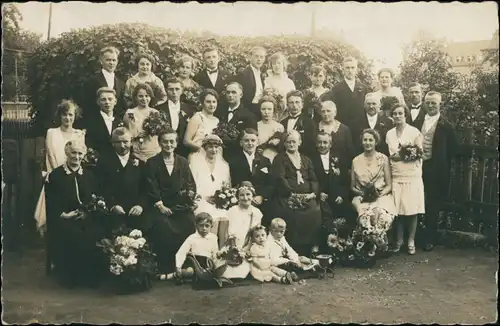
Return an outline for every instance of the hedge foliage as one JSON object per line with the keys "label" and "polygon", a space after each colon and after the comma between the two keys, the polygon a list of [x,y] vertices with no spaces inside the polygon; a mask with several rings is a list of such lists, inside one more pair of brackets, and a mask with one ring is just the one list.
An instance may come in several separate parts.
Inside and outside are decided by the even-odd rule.
{"label": "hedge foliage", "polygon": [[201,68],[201,51],[208,45],[218,46],[221,56],[221,68],[233,75],[248,64],[249,50],[254,46],[263,46],[270,54],[280,51],[287,55],[290,62],[287,72],[299,90],[309,87],[308,71],[313,64],[322,64],[327,71],[327,86],[330,87],[340,79],[342,58],[348,54],[358,58],[360,65],[359,78],[367,84],[372,85],[371,63],[356,49],[350,45],[330,40],[294,36],[272,37],[214,37],[209,39],[205,37],[182,34],[171,30],[142,24],[116,24],[77,30],[62,34],[59,38],[53,39],[44,44],[35,51],[28,67],[29,100],[32,104],[33,127],[36,135],[42,135],[51,125],[56,104],[63,98],[72,98],[79,102],[78,95],[81,87],[95,71],[100,68],[98,58],[100,49],[108,45],[116,46],[121,51],[117,72],[126,79],[137,72],[135,57],[140,52],[147,52],[153,55],[157,61],[154,70],[155,74],[164,80],[172,75],[176,58],[184,54],[192,56],[195,60],[194,74]]}

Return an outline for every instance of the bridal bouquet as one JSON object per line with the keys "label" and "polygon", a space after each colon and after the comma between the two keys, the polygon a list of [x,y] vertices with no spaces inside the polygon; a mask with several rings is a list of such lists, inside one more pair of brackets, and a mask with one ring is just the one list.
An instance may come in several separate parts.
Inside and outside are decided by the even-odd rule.
{"label": "bridal bouquet", "polygon": [[300,194],[292,193],[288,199],[287,203],[290,209],[295,210],[300,210],[306,208],[307,204],[307,202],[310,200],[307,198],[307,194]]}
{"label": "bridal bouquet", "polygon": [[88,148],[85,156],[83,159],[82,164],[86,166],[96,166],[97,163],[99,158],[97,151],[92,148]]}
{"label": "bridal bouquet", "polygon": [[133,288],[139,290],[151,289],[151,280],[156,274],[157,270],[157,266],[154,258],[155,254],[150,249],[148,244],[141,231],[137,229],[127,232],[123,228],[114,239],[103,239],[96,244],[101,248],[105,254],[109,255],[109,270],[115,277],[119,279],[122,286]]}
{"label": "bridal bouquet", "polygon": [[221,138],[224,144],[225,143],[229,141],[236,141],[239,135],[239,131],[235,125],[231,123],[225,122],[221,120],[213,131],[213,135],[214,134]]}
{"label": "bridal bouquet", "polygon": [[226,210],[233,206],[237,204],[238,200],[237,199],[237,189],[229,186],[231,185],[224,183],[220,189],[216,191],[209,201],[217,207],[215,208]]}
{"label": "bridal bouquet", "polygon": [[423,154],[423,150],[419,147],[415,145],[411,145],[409,144],[401,145],[400,143],[399,148],[399,154],[403,162],[413,162],[418,160],[422,158]]}
{"label": "bridal bouquet", "polygon": [[193,211],[197,208],[198,204],[198,203],[201,199],[201,195],[197,194],[195,191],[191,190],[183,190],[179,192],[177,203],[173,208],[175,210],[193,210]]}
{"label": "bridal bouquet", "polygon": [[166,117],[165,113],[162,111],[157,112],[153,111],[149,115],[143,122],[143,130],[146,135],[153,136],[157,136],[158,134],[169,126],[168,120]]}

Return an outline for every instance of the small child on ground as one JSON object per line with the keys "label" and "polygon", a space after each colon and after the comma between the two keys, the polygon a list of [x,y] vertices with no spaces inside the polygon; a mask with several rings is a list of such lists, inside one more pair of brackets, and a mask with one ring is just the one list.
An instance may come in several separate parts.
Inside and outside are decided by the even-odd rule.
{"label": "small child on ground", "polygon": [[287,271],[304,271],[306,266],[312,267],[319,263],[317,260],[298,255],[296,251],[289,245],[284,235],[286,231],[286,222],[281,218],[275,218],[271,221],[270,228],[270,232],[267,238],[267,244],[270,250],[271,256],[271,264]]}
{"label": "small child on ground", "polygon": [[196,228],[196,232],[190,235],[181,246],[175,256],[176,268],[176,272],[166,275],[164,274],[160,276],[160,279],[165,279],[169,280],[189,278],[193,277],[195,272],[194,265],[196,260],[202,268],[207,268],[209,259],[215,260],[218,249],[218,239],[216,235],[210,232],[213,225],[213,219],[211,215],[202,211],[195,216]]}
{"label": "small child on ground", "polygon": [[251,264],[250,273],[253,278],[261,282],[273,282],[285,284],[290,284],[300,279],[297,276],[294,272],[288,272],[271,264],[270,252],[269,248],[266,244],[267,234],[264,226],[259,225],[250,230],[251,244],[249,250],[251,257]]}

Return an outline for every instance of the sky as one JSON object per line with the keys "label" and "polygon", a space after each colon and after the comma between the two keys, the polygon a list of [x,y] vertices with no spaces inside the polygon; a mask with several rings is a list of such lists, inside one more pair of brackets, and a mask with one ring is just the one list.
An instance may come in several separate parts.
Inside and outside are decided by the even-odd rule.
{"label": "sky", "polygon": [[[79,2],[62,2],[53,4],[51,38],[75,28],[84,28],[97,25],[127,22],[140,22],[162,27],[184,30],[202,31],[207,30],[220,35],[240,35],[244,36],[261,35],[295,34],[309,35],[311,31],[311,18],[314,8],[316,12],[316,26],[317,30],[326,29],[342,34],[344,38],[374,60],[376,65],[397,68],[402,59],[402,47],[420,30],[425,30],[437,37],[445,37],[451,41],[489,40],[498,28],[497,6],[495,2],[469,3],[425,3],[407,2],[391,3],[321,2],[286,4],[274,4],[263,2],[248,2],[209,4],[203,4],[192,2],[180,4],[174,3],[152,3],[124,4],[116,2],[99,3]],[[46,38],[48,27],[49,4],[40,2],[16,3],[23,16],[22,27],[41,34]]]}

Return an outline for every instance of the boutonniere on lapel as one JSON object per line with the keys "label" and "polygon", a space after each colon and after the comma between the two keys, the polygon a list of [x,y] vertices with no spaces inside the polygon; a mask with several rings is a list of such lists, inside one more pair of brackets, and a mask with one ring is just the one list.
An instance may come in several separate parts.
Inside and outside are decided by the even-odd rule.
{"label": "boutonniere on lapel", "polygon": [[185,111],[181,110],[180,112],[182,119],[183,117],[186,121],[187,122],[191,121],[190,120],[190,118]]}
{"label": "boutonniere on lapel", "polygon": [[116,127],[118,128],[125,127],[125,125],[123,121],[120,121],[117,125]]}
{"label": "boutonniere on lapel", "polygon": [[133,157],[131,160],[132,165],[135,167],[139,166],[139,160],[137,158]]}
{"label": "boutonniere on lapel", "polygon": [[336,157],[332,157],[330,161],[330,168],[334,176],[335,175],[340,175],[340,170],[337,165],[338,165],[339,161],[340,160]]}

